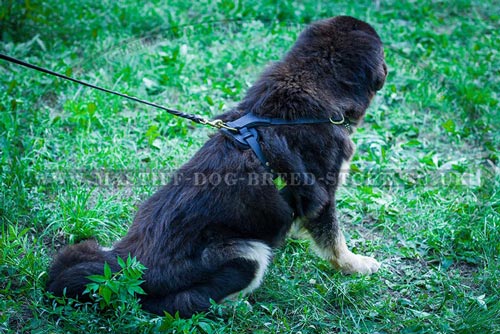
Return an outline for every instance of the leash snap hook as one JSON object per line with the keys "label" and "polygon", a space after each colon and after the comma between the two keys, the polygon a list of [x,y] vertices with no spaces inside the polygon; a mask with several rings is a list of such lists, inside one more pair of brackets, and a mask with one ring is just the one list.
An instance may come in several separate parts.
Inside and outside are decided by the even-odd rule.
{"label": "leash snap hook", "polygon": [[199,122],[204,125],[208,125],[218,129],[226,129],[230,131],[237,132],[239,131],[235,128],[228,126],[226,123],[219,119],[211,121],[206,119],[204,119]]}

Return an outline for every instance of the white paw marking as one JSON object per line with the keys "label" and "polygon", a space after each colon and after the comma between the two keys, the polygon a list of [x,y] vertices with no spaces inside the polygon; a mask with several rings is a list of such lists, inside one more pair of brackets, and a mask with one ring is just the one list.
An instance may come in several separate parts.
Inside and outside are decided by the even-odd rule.
{"label": "white paw marking", "polygon": [[343,253],[341,257],[331,260],[332,264],[337,268],[344,274],[360,274],[367,275],[372,274],[376,272],[380,269],[380,263],[376,260],[374,258],[355,254],[349,251],[345,253]]}
{"label": "white paw marking", "polygon": [[272,257],[272,251],[270,247],[265,244],[261,242],[255,241],[244,241],[240,247],[238,257],[244,258],[253,261],[257,263],[257,269],[254,278],[246,288],[236,293],[230,295],[225,298],[230,300],[235,299],[241,294],[245,295],[250,293],[259,287],[262,282],[266,270]]}
{"label": "white paw marking", "polygon": [[251,241],[247,243],[248,246],[242,248],[242,257],[254,261],[258,263],[258,268],[256,272],[255,277],[249,285],[242,291],[244,295],[251,292],[260,286],[271,258],[272,254],[271,248],[263,243],[255,241]]}

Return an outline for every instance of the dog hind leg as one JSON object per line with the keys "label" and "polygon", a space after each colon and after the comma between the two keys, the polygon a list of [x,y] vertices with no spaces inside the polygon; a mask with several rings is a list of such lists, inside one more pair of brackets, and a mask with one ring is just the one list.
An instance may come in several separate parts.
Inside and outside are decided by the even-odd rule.
{"label": "dog hind leg", "polygon": [[218,264],[217,269],[207,277],[201,278],[189,288],[163,296],[145,296],[141,302],[145,310],[162,315],[164,311],[174,315],[177,311],[181,317],[189,317],[198,312],[208,311],[211,300],[218,302],[241,293],[249,293],[260,285],[271,256],[271,249],[266,245],[257,241],[229,241],[206,249],[202,257],[203,265],[213,266]]}

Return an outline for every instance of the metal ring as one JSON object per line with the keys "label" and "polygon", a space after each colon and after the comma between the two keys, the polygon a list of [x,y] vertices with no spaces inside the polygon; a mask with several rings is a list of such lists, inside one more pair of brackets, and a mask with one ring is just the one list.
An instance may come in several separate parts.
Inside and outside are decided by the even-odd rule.
{"label": "metal ring", "polygon": [[335,121],[331,118],[329,118],[329,120],[332,124],[339,125],[343,124],[345,120],[344,117],[343,113],[342,116],[341,114],[342,118],[340,121]]}

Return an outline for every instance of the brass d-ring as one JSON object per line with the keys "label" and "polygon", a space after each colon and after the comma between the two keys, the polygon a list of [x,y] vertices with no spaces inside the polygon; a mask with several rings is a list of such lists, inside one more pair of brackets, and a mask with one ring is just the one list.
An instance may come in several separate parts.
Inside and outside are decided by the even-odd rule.
{"label": "brass d-ring", "polygon": [[335,121],[331,118],[329,118],[329,120],[332,124],[339,125],[343,124],[345,120],[344,117],[344,115],[340,115],[342,116],[342,119],[339,121]]}

